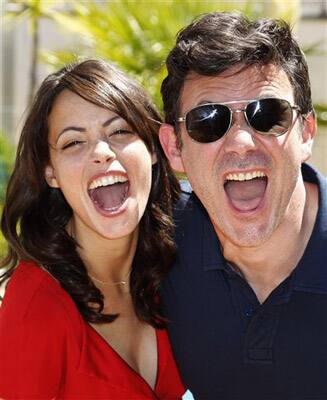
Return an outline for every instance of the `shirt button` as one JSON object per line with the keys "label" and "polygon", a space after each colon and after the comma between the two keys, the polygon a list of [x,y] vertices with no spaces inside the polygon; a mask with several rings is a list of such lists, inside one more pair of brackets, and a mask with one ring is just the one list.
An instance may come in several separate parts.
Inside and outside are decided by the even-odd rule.
{"label": "shirt button", "polygon": [[254,312],[253,308],[248,308],[245,312],[245,316],[249,318],[252,317]]}

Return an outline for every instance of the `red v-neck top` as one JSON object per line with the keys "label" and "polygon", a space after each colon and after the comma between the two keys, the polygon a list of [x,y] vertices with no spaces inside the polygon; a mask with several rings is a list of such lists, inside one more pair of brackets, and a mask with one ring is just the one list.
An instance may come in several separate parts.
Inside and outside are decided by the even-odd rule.
{"label": "red v-neck top", "polygon": [[156,385],[154,391],[141,376],[135,372],[89,324],[85,322],[71,298],[51,276],[33,263],[21,262],[10,279],[0,310],[0,398],[9,399],[76,399],[80,400],[103,399],[135,400],[140,399],[180,399],[185,391],[175,364],[166,331],[156,329],[158,353],[158,365]]}

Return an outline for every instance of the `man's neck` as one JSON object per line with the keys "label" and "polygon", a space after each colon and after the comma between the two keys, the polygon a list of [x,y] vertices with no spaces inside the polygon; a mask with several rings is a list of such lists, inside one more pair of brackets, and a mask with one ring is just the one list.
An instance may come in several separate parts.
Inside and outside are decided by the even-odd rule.
{"label": "man's neck", "polygon": [[296,222],[285,219],[280,224],[272,235],[267,241],[260,245],[255,247],[245,247],[239,246],[229,241],[226,237],[221,240],[223,247],[223,255],[240,275],[244,277],[255,292],[260,303],[263,303],[272,291],[283,281],[288,277],[297,265],[303,254],[310,238],[314,225],[318,209],[318,193],[317,186],[309,183],[305,183],[305,199],[298,211],[298,216]]}

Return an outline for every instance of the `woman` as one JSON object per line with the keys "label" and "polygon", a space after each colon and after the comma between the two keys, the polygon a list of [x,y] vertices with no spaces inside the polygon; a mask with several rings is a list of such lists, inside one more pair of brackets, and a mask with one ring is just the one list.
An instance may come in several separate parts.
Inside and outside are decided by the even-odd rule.
{"label": "woman", "polygon": [[178,186],[158,143],[156,120],[160,118],[147,97],[136,84],[115,68],[102,61],[88,60],[65,68],[47,77],[40,87],[23,128],[17,152],[16,164],[9,183],[1,224],[2,231],[9,244],[9,252],[2,265],[10,268],[1,278],[10,278],[0,311],[0,397],[29,399],[178,399],[184,393],[167,338],[158,300],[158,285],[170,266],[173,255],[171,205],[178,193]]}

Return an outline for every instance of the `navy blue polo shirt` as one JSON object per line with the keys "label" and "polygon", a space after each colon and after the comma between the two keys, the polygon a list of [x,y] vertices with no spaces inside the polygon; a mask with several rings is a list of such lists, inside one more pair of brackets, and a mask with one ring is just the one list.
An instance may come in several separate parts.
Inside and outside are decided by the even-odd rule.
{"label": "navy blue polo shirt", "polygon": [[291,275],[276,288],[261,306],[253,291],[246,281],[233,271],[223,257],[217,236],[205,210],[193,192],[183,191],[182,198],[176,208],[175,220],[177,225],[176,240],[179,252],[178,259],[162,287],[163,304],[169,320],[168,329],[176,360],[185,384],[191,391],[196,399],[231,400],[327,400],[327,180],[308,165],[304,165],[302,171],[305,180],[316,183],[319,187],[319,209],[312,235],[302,258]]}

